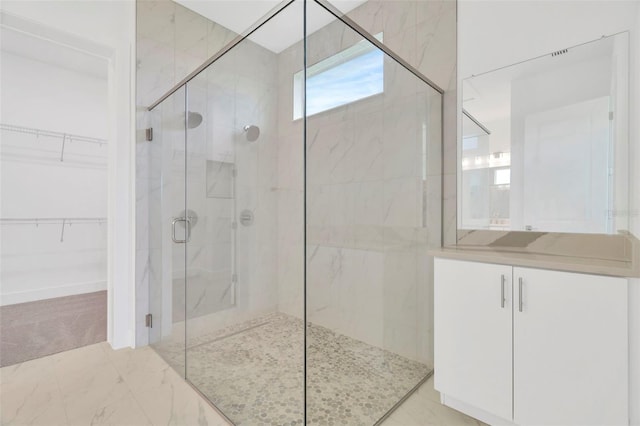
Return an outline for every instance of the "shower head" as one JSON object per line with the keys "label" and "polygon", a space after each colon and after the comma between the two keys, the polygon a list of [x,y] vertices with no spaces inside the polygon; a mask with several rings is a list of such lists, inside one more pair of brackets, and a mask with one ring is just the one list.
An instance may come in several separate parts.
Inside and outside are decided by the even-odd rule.
{"label": "shower head", "polygon": [[259,137],[260,133],[260,130],[258,126],[252,125],[246,125],[243,129],[245,132],[247,141],[252,142],[256,141]]}
{"label": "shower head", "polygon": [[200,113],[188,111],[187,116],[187,127],[188,129],[192,129],[196,128],[201,124],[203,120],[203,116]]}

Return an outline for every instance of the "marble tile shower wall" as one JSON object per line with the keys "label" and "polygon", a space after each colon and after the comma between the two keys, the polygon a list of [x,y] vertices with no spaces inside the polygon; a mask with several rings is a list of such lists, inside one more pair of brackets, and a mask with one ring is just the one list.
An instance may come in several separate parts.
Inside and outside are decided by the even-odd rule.
{"label": "marble tile shower wall", "polygon": [[[269,222],[254,226],[254,233],[266,243],[262,247],[254,246],[249,256],[276,280],[278,310],[301,317],[303,308],[303,231],[302,121],[292,121],[292,74],[302,68],[302,52],[299,44],[278,55],[276,107],[270,109],[278,115],[268,120],[278,125],[275,137],[245,150],[259,159],[257,169],[261,189],[248,194],[247,206],[254,202],[256,209],[276,209]],[[404,306],[405,301],[389,302],[399,293],[419,295],[424,300],[431,298],[430,261],[419,246],[406,246],[394,253],[372,237],[380,226],[374,220],[384,199],[375,196],[377,186],[356,171],[354,177],[324,185],[320,179],[310,191],[319,211],[310,213],[320,221],[348,216],[321,211],[322,203],[337,198],[345,200],[353,194],[360,194],[357,206],[343,204],[341,208],[363,215],[361,225],[348,232],[333,235],[343,240],[333,253],[330,245],[317,245],[318,266],[323,258],[334,259],[341,276],[333,280],[334,284],[352,281],[349,277],[364,269],[370,269],[369,275],[375,278],[371,288],[379,288],[386,282],[415,285],[416,280],[428,284],[397,292],[377,293],[380,297],[376,301],[357,300],[352,297],[367,291],[366,278],[358,277],[358,284],[343,286],[345,294],[333,294],[333,298],[357,304],[374,325],[367,327],[358,319],[355,331],[343,326],[342,331],[376,343],[381,337],[368,335],[368,330],[379,329],[381,318],[372,318],[373,311],[382,311],[387,315],[398,310],[389,305]],[[232,39],[235,34],[168,0],[138,1],[138,140],[142,142],[148,119],[144,113],[147,105]],[[454,0],[428,1],[387,1],[371,0],[351,12],[349,16],[371,33],[383,32],[385,44],[446,90],[444,120],[449,129],[455,129],[455,109],[456,5]],[[136,263],[137,323],[136,344],[145,344],[148,339],[143,317],[148,310],[148,278],[161,275],[162,254],[160,241],[149,243],[148,215],[150,199],[161,194],[149,165],[150,157],[161,156],[154,144],[137,143],[137,259]],[[387,194],[415,187],[412,209],[392,209],[386,219],[399,225],[388,228],[398,233],[398,239],[428,240],[430,245],[440,245],[440,196],[436,194],[440,187],[440,143],[430,146],[427,188],[420,189],[418,181],[396,179],[383,184]],[[408,331],[400,336],[382,338],[392,350],[417,334],[421,343],[404,352],[413,358],[430,360],[431,313],[423,312],[424,319],[407,325]],[[382,112],[373,98],[358,116],[354,133],[363,141],[372,138]],[[432,199],[426,204],[428,224],[425,229],[398,226],[405,220],[407,210],[416,221],[425,214],[418,206],[427,195]],[[339,31],[321,43],[316,43],[317,59],[340,50]],[[452,146],[453,164],[455,170],[455,136],[445,130],[445,146]],[[332,130],[323,129],[323,135],[340,136],[340,125],[332,125]],[[455,239],[455,192],[444,199],[453,202],[452,225]],[[258,273],[249,262],[245,262],[247,278]],[[269,240],[277,240],[277,252],[266,250]],[[267,296],[273,301],[275,294],[264,285]],[[359,146],[364,154],[370,154],[365,142]],[[327,297],[318,292],[318,307]],[[436,101],[426,99],[421,107],[435,109],[427,103]],[[455,190],[455,171],[452,183],[444,187]],[[402,153],[391,163],[402,164]],[[411,276],[404,278],[391,271],[400,271]],[[251,296],[239,293],[238,300]],[[394,108],[400,116],[400,104]]]}
{"label": "marble tile shower wall", "polygon": [[384,44],[416,68],[445,91],[443,98],[443,161],[438,165],[439,169],[430,169],[428,173],[441,174],[443,180],[442,209],[442,234],[444,244],[456,244],[457,128],[457,0],[370,0],[347,15],[371,34],[384,33]]}
{"label": "marble tile shower wall", "polygon": [[[385,94],[310,117],[307,124],[307,221],[308,253],[307,310],[310,321],[376,346],[425,362],[432,361],[432,292],[430,260],[426,255],[427,247],[439,247],[441,242],[441,97],[393,61],[385,59]],[[303,268],[302,247],[303,201],[300,133],[303,123],[288,119],[292,114],[292,74],[301,69],[302,45],[297,44],[279,54],[279,151],[278,190],[279,194],[278,259],[279,310],[301,318]],[[455,2],[369,1],[348,15],[372,34],[383,32],[385,45],[445,88],[455,87]],[[311,36],[308,41],[308,62],[312,64],[341,51],[362,39],[340,22],[334,22]],[[422,145],[423,139],[427,142],[425,152]]]}
{"label": "marble tile shower wall", "polygon": [[[275,133],[277,93],[275,89],[276,73],[276,55],[246,39],[188,84],[188,110],[203,114],[202,124],[187,132],[187,201],[189,210],[193,210],[198,216],[187,251],[187,276],[189,281],[186,304],[187,318],[192,319],[189,328],[192,335],[196,327],[210,332],[213,327],[222,327],[228,322],[276,311],[276,254],[275,248],[276,196],[274,191],[276,171],[276,144]],[[211,176],[206,173],[212,166],[221,166],[235,170],[235,177],[227,180],[230,198],[211,196],[208,191]],[[243,210],[252,211],[255,220],[249,227],[238,223],[235,232],[231,225]],[[254,142],[247,141],[243,128],[246,124],[260,127],[260,138]],[[238,278],[235,309],[228,310],[232,305],[231,275],[235,272]],[[180,265],[179,253],[171,264]],[[184,303],[183,299],[173,297],[178,306]],[[176,196],[175,204],[180,205],[180,199]],[[219,313],[206,319],[209,314]]]}
{"label": "marble tile shower wall", "polygon": [[136,164],[136,345],[145,345],[148,340],[148,332],[143,320],[149,309],[149,280],[162,278],[162,240],[152,236],[163,235],[158,222],[150,233],[150,228],[155,222],[149,218],[150,205],[159,209],[161,192],[159,169],[151,167],[152,157],[157,163],[162,161],[161,145],[146,142],[144,131],[150,124],[150,117],[146,111],[147,107],[235,37],[235,33],[169,0],[137,1],[136,43],[137,55],[136,95],[136,126],[137,130]]}

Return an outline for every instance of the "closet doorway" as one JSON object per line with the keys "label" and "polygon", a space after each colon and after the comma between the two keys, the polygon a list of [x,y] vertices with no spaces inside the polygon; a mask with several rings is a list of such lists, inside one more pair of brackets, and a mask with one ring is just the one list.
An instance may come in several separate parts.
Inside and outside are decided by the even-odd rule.
{"label": "closet doorway", "polygon": [[0,174],[1,183],[0,224],[0,367],[107,340],[108,237],[109,89],[109,60],[85,40],[3,13],[1,31],[1,57]]}

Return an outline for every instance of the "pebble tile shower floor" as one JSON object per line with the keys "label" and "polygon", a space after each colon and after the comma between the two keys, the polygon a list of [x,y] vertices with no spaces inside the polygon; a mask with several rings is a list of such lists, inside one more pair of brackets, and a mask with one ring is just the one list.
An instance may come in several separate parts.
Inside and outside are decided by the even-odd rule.
{"label": "pebble tile shower floor", "polygon": [[[302,391],[304,362],[303,345],[303,321],[284,314],[276,313],[222,330],[190,341],[187,362],[187,378],[237,425],[303,425],[304,396]],[[432,368],[428,366],[315,325],[309,325],[307,340],[308,347],[307,356],[308,387],[307,420],[309,425],[372,425],[428,375]],[[184,369],[183,357],[177,345],[156,345],[156,350],[180,372]]]}

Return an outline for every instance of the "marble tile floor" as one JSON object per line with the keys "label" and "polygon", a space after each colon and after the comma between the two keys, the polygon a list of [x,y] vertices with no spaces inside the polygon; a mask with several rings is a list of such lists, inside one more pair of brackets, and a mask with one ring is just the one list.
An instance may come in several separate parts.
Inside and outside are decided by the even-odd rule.
{"label": "marble tile floor", "polygon": [[[126,426],[149,425],[208,425],[219,426],[228,424],[170,366],[149,347],[113,351],[107,343],[101,343],[2,368],[0,372],[0,412],[2,425],[113,425]],[[484,426],[480,422],[439,404],[439,394],[433,390],[433,382],[430,378],[396,410],[383,424],[387,426],[448,425],[471,425]]]}
{"label": "marble tile floor", "polygon": [[112,425],[127,426],[150,425],[207,425],[218,426],[227,424],[208,403],[199,396],[186,382],[149,347],[114,351],[106,342],[96,344],[5,367],[0,370],[0,424],[4,426],[15,425],[44,425],[48,426],[69,425]]}

